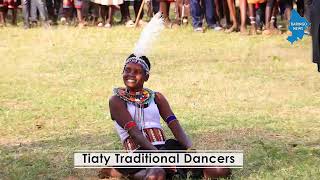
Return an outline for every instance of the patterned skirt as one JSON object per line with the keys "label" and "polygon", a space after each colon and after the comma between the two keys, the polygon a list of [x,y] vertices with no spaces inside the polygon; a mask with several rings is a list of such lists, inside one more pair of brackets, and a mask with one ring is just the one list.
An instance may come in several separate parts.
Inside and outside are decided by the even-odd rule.
{"label": "patterned skirt", "polygon": [[[147,128],[143,130],[146,137],[149,141],[150,142],[154,145],[160,145],[165,144],[165,142],[166,138],[162,129],[156,128]],[[136,144],[130,136],[123,142],[124,149],[128,151],[133,151],[139,148],[140,148],[139,145]]]}

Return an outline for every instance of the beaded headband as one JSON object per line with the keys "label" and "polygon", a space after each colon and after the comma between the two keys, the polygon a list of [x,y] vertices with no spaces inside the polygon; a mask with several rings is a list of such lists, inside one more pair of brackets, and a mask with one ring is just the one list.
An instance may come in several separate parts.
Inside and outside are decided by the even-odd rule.
{"label": "beaded headband", "polygon": [[150,70],[149,67],[146,62],[142,59],[138,57],[134,56],[129,58],[128,58],[125,63],[124,68],[125,68],[128,63],[133,63],[141,65],[146,74],[149,74]]}

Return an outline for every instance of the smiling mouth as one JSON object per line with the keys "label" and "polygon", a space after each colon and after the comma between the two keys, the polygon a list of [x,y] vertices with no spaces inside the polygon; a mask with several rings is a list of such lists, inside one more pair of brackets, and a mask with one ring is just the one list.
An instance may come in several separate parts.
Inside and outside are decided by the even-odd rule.
{"label": "smiling mouth", "polygon": [[137,82],[135,80],[129,79],[128,78],[127,82],[132,83]]}

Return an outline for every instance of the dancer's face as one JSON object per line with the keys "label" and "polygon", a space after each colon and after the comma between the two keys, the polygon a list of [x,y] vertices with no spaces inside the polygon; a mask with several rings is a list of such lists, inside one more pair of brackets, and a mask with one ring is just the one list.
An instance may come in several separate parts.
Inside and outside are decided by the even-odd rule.
{"label": "dancer's face", "polygon": [[128,63],[124,69],[123,74],[123,80],[125,85],[128,89],[136,91],[137,90],[141,90],[143,87],[144,82],[148,80],[149,75],[146,75],[141,65],[134,63]]}

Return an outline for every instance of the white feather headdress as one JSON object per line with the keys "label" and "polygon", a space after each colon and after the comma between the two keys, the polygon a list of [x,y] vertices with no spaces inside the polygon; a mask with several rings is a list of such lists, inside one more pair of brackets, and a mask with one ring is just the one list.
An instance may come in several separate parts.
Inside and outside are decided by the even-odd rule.
{"label": "white feather headdress", "polygon": [[143,30],[138,41],[137,42],[135,46],[133,54],[137,57],[145,56],[152,47],[152,44],[156,39],[159,35],[161,31],[164,27],[164,20],[161,13],[159,11],[158,13],[154,15],[154,16],[151,20],[146,26]]}

